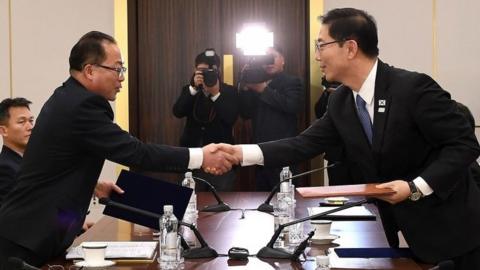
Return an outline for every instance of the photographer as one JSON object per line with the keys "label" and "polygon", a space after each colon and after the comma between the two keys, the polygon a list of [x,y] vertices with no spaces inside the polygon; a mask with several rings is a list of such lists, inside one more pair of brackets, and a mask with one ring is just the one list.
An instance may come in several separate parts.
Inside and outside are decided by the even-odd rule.
{"label": "photographer", "polygon": [[[267,54],[273,56],[273,63],[262,65],[259,73],[266,73],[265,80],[259,83],[249,83],[247,78],[240,84],[244,84],[240,92],[240,113],[243,118],[252,120],[252,126],[253,130],[252,143],[258,143],[295,136],[298,134],[297,121],[297,114],[301,108],[301,105],[304,101],[304,92],[303,87],[299,78],[289,75],[284,72],[284,66],[285,62],[282,50],[277,47],[267,49]],[[278,182],[281,168],[266,168],[257,165],[256,169],[256,187],[257,191],[270,191]],[[251,64],[244,67],[243,72],[254,69]],[[243,73],[242,78],[246,77]]]}
{"label": "photographer", "polygon": [[[173,114],[178,118],[186,117],[186,124],[182,135],[180,139],[180,145],[186,147],[198,147],[214,143],[233,143],[233,126],[238,116],[237,91],[233,86],[223,83],[220,78],[220,59],[213,49],[208,49],[196,56],[195,63],[195,70],[190,82],[191,83],[184,86],[178,98],[173,107]],[[208,181],[212,184],[220,191],[231,191],[233,187],[236,172],[232,171],[220,176],[215,176],[199,170],[193,172],[194,176],[202,178]],[[196,190],[205,190],[204,185],[198,185]]]}

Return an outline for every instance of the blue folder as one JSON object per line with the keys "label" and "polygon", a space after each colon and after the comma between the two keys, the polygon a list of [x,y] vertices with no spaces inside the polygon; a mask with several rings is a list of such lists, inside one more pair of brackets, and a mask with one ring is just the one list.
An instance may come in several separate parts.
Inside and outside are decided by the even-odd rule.
{"label": "blue folder", "polygon": [[387,248],[335,248],[334,250],[338,257],[351,258],[413,258],[414,256],[409,248],[391,248],[385,247]]}
{"label": "blue folder", "polygon": [[[175,215],[177,219],[181,220],[188,205],[189,200],[193,190],[185,187],[124,170],[123,169],[117,180],[116,184],[122,188],[126,193],[122,194],[112,192],[109,198],[113,201],[161,215],[163,214],[163,206],[168,204],[173,206]],[[155,218],[150,217],[139,214],[113,206],[107,205],[103,213],[107,215],[158,230],[159,228],[159,220]]]}

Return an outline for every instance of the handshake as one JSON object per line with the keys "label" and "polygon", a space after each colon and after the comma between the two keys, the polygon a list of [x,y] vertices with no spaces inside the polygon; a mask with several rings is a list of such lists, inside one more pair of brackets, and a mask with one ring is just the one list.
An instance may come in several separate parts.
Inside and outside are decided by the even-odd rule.
{"label": "handshake", "polygon": [[233,165],[237,165],[241,163],[243,158],[242,148],[238,145],[233,145],[221,143],[219,144],[210,144],[202,148],[203,154],[203,159],[202,168],[205,172],[216,175],[221,175],[231,170]]}

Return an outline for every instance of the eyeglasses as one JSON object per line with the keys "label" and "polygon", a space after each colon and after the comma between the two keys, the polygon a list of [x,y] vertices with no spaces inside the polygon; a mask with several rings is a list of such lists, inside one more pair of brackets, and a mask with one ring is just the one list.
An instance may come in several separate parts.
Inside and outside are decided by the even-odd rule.
{"label": "eyeglasses", "polygon": [[325,43],[318,40],[316,40],[314,41],[315,49],[316,51],[320,51],[326,46],[330,44],[342,42],[346,41],[344,40],[336,40],[329,42],[325,42]]}
{"label": "eyeglasses", "polygon": [[127,68],[122,66],[123,67],[111,67],[99,64],[94,64],[97,66],[102,68],[107,69],[114,71],[116,71],[119,77],[122,76],[124,76],[126,71],[127,71]]}

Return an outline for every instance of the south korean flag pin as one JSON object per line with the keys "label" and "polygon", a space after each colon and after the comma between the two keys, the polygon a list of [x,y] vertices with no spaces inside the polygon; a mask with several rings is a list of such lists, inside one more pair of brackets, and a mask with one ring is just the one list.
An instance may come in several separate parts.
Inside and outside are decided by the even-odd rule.
{"label": "south korean flag pin", "polygon": [[381,106],[386,106],[386,100],[378,100],[378,105]]}

